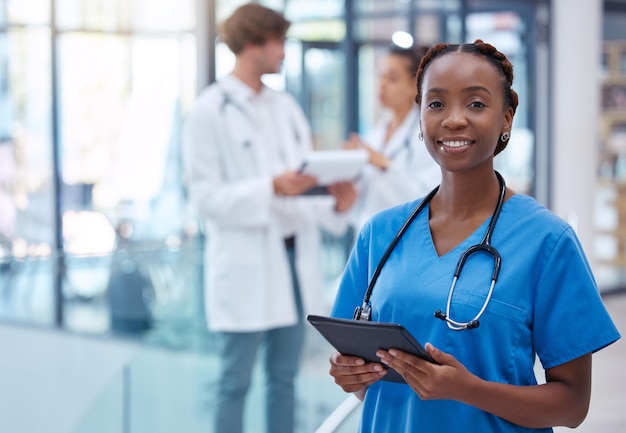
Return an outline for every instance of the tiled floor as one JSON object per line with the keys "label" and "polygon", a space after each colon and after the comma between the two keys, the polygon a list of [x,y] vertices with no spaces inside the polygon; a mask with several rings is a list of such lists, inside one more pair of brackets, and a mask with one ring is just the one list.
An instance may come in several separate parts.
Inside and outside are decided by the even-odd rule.
{"label": "tiled floor", "polygon": [[[617,342],[595,354],[593,358],[593,383],[591,405],[587,418],[579,428],[574,431],[581,433],[626,433],[626,292],[604,295],[605,303],[623,337]],[[554,432],[563,433],[573,431],[566,428],[557,428]]]}

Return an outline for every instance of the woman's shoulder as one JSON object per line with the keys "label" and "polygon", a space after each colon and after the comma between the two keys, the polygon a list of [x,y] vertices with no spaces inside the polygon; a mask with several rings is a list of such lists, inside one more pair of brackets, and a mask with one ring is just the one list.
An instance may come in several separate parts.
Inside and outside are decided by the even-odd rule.
{"label": "woman's shoulder", "polygon": [[513,210],[521,212],[531,213],[535,216],[546,218],[554,218],[562,221],[562,219],[555,214],[543,204],[538,201],[532,196],[520,193],[515,193],[505,203],[506,206],[513,208]]}
{"label": "woman's shoulder", "polygon": [[524,227],[532,229],[537,234],[541,232],[561,234],[571,228],[568,223],[534,198],[528,195],[516,193],[506,202],[502,209],[501,219],[508,220],[508,225],[519,227]]}
{"label": "woman's shoulder", "polygon": [[[514,227],[523,232],[531,230],[536,234],[542,233],[559,235],[572,228],[569,224],[534,198],[528,195],[516,193],[505,202],[499,217],[500,224],[510,227]],[[406,202],[381,211],[372,216],[367,223],[368,230],[375,231],[377,235],[389,232],[396,233],[419,206],[423,198],[412,201]]]}
{"label": "woman's shoulder", "polygon": [[407,220],[417,208],[423,200],[422,198],[416,200],[403,203],[390,207],[375,214],[369,219],[369,224],[379,232],[381,228],[384,228],[397,231]]}

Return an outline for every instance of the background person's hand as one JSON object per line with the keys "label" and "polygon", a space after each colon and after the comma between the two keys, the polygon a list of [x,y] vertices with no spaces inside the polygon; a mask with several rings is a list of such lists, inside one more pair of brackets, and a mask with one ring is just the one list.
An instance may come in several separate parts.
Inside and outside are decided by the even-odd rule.
{"label": "background person's hand", "polygon": [[352,133],[347,141],[343,144],[342,149],[365,149],[368,153],[368,162],[375,167],[381,170],[385,170],[391,165],[391,161],[387,157],[381,153],[376,151],[366,144],[357,133]]}
{"label": "background person's hand", "polygon": [[365,147],[365,143],[364,143],[359,135],[355,133],[351,133],[348,138],[344,143],[342,146],[343,149],[349,150],[360,149]]}
{"label": "background person's hand", "polygon": [[348,181],[338,182],[332,184],[327,187],[330,194],[334,196],[336,200],[335,208],[337,212],[344,212],[350,209],[356,200],[357,196],[357,192],[355,187],[353,183]]}
{"label": "background person's hand", "polygon": [[287,171],[278,176],[273,179],[273,185],[275,193],[279,195],[295,196],[301,194],[314,187],[318,184],[316,177],[299,173],[292,171]]}

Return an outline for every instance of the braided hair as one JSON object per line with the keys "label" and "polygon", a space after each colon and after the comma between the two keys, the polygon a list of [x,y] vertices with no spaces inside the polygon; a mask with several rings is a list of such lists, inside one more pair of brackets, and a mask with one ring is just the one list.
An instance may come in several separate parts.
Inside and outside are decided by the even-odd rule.
{"label": "braided hair", "polygon": [[[483,57],[493,64],[501,76],[504,99],[504,106],[512,109],[514,114],[518,104],[518,94],[512,89],[513,77],[513,67],[511,63],[504,54],[499,51],[492,45],[484,42],[479,38],[472,44],[464,44],[458,45],[452,44],[440,43],[434,46],[425,54],[420,63],[417,72],[417,89],[416,102],[421,105],[423,79],[427,68],[433,60],[446,54],[453,53],[468,53]],[[507,146],[509,139],[503,141],[499,140],[494,152],[494,156],[500,153]]]}

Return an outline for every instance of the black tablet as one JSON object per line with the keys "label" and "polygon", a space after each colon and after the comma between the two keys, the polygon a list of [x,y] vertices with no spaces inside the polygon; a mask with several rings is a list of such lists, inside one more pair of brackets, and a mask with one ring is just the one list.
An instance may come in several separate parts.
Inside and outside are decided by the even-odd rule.
{"label": "black tablet", "polygon": [[[362,357],[366,362],[380,362],[380,358],[376,356],[376,351],[380,349],[386,350],[394,348],[416,355],[431,362],[435,362],[420,343],[400,324],[375,322],[327,317],[323,316],[309,315],[307,319],[324,337],[336,350],[345,355]],[[404,379],[390,367],[388,372],[381,380],[404,383]]]}

